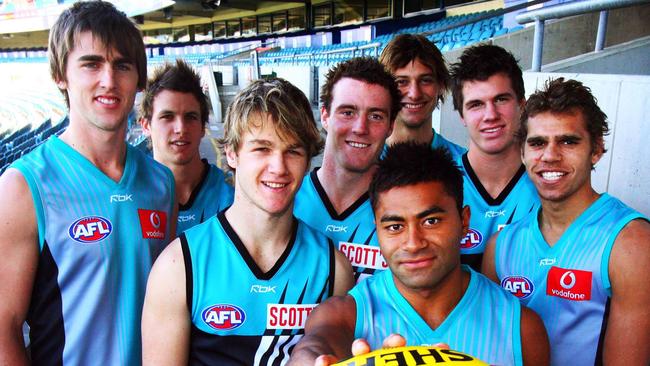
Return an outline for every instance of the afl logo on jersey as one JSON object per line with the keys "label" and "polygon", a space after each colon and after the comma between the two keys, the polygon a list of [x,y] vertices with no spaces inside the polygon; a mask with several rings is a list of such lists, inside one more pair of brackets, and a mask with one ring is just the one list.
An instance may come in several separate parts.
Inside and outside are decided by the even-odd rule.
{"label": "afl logo on jersey", "polygon": [[478,246],[482,243],[483,239],[483,238],[482,234],[478,231],[474,229],[469,229],[465,237],[461,240],[460,244],[460,248],[463,249],[472,249]]}
{"label": "afl logo on jersey", "polygon": [[70,238],[80,243],[89,244],[100,242],[111,234],[112,230],[112,225],[109,220],[99,216],[86,216],[75,221],[69,228],[68,235],[69,233]]}
{"label": "afl logo on jersey", "polygon": [[223,304],[208,306],[202,313],[202,318],[205,323],[211,327],[218,330],[231,330],[239,327],[244,323],[246,316],[244,311],[235,305]]}
{"label": "afl logo on jersey", "polygon": [[534,290],[534,286],[532,282],[527,278],[523,276],[509,276],[504,278],[501,282],[501,287],[508,291],[515,296],[520,299],[525,299],[532,295]]}

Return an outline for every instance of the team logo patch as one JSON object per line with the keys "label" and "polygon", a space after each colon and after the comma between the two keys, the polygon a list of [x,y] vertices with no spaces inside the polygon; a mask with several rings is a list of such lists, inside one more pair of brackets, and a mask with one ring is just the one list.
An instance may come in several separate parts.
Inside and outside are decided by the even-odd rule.
{"label": "team logo patch", "polygon": [[553,266],[549,270],[547,278],[547,295],[558,297],[573,301],[587,301],[591,299],[592,279],[592,272],[572,269],[565,269]]}
{"label": "team logo patch", "polygon": [[267,304],[267,323],[266,325],[267,329],[304,329],[307,318],[310,313],[317,304],[300,304],[296,305],[292,304]]}
{"label": "team logo patch", "polygon": [[142,237],[146,239],[164,239],[166,234],[166,224],[167,220],[166,213],[163,211],[142,209],[138,209],[138,213],[142,232]]}
{"label": "team logo patch", "polygon": [[99,216],[87,216],[79,219],[70,225],[68,232],[70,238],[80,243],[88,244],[100,242],[109,236],[112,231],[112,225],[109,220]]}
{"label": "team logo patch", "polygon": [[504,278],[501,282],[501,286],[515,296],[520,299],[525,299],[532,295],[534,290],[534,286],[532,282],[527,278],[523,276],[509,276]]}
{"label": "team logo patch", "polygon": [[467,233],[465,237],[461,240],[460,245],[460,249],[472,249],[478,246],[482,243],[483,239],[483,235],[478,231],[470,228]]}
{"label": "team logo patch", "polygon": [[353,267],[357,267],[370,268],[378,270],[383,270],[388,268],[388,265],[380,251],[379,247],[354,243],[344,242],[340,241],[339,244],[339,249],[350,261]]}
{"label": "team logo patch", "polygon": [[211,327],[218,330],[231,330],[237,328],[243,324],[246,318],[245,312],[240,308],[234,305],[224,304],[208,306],[202,313],[202,318],[205,323]]}

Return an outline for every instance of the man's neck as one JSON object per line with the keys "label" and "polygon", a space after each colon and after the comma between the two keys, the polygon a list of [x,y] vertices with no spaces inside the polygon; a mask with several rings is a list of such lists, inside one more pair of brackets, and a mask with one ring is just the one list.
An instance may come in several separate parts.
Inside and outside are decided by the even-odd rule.
{"label": "man's neck", "polygon": [[324,156],[321,168],[317,172],[318,178],[330,202],[338,214],[342,213],[359,199],[363,194],[367,193],[374,172],[376,168],[375,166],[364,172],[353,172],[336,165],[336,163]]}
{"label": "man's neck", "polygon": [[409,289],[404,286],[400,286],[398,281],[395,279],[396,286],[398,290],[414,309],[427,323],[432,329],[436,329],[444,322],[447,317],[459,303],[467,290],[470,279],[470,274],[462,270],[460,265],[436,285],[429,289]]}
{"label": "man's neck", "polygon": [[545,240],[550,247],[554,246],[571,224],[601,196],[591,186],[590,180],[584,187],[565,199],[560,201],[551,201],[542,199],[542,208],[539,215],[539,220],[540,230]]}
{"label": "man's neck", "polygon": [[392,145],[399,142],[412,141],[424,144],[431,143],[434,136],[434,132],[432,126],[432,121],[430,118],[428,121],[421,124],[417,127],[413,128],[407,126],[401,121],[398,119],[394,122],[394,127],[392,132],[385,144]]}
{"label": "man's neck", "polygon": [[94,165],[102,172],[111,179],[116,182],[120,180],[124,171],[126,159],[126,128],[115,131],[105,131],[95,127],[91,128],[80,123],[75,123],[71,120],[69,125],[65,132],[61,134],[60,139],[77,151]]}
{"label": "man's neck", "polygon": [[283,214],[273,215],[263,211],[235,191],[235,199],[232,206],[227,210],[225,214],[228,221],[259,268],[264,272],[270,270],[284,252],[292,236],[294,223],[293,214],[293,204]]}
{"label": "man's neck", "polygon": [[186,204],[193,192],[200,183],[207,172],[208,167],[202,161],[197,152],[197,156],[190,163],[181,165],[173,164],[168,165],[174,176],[177,202],[182,205]]}
{"label": "man's neck", "polygon": [[522,164],[519,145],[514,145],[498,154],[487,154],[482,152],[470,144],[470,146],[467,157],[472,169],[485,189],[492,198],[496,198],[508,184],[516,173],[520,168]]}

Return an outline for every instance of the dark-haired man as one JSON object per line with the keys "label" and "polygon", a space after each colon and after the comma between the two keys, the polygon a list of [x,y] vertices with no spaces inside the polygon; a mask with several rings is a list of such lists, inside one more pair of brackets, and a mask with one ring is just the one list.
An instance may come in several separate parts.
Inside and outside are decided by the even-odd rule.
{"label": "dark-haired man", "polygon": [[110,3],[101,1],[77,2],[62,13],[50,31],[49,56],[52,77],[63,94],[69,109],[69,128],[59,137],[54,136],[11,166],[0,179],[0,248],[2,252],[0,291],[0,365],[27,365],[21,332],[23,320],[30,324],[31,362],[36,365],[137,365],[141,363],[140,321],[146,280],[153,261],[175,234],[174,181],[170,171],[125,143],[128,114],[132,109],[136,92],[146,85],[146,56],[141,34],[133,23]]}
{"label": "dark-haired man", "polygon": [[[397,143],[389,147],[374,176],[370,188],[370,198],[375,214],[380,245],[390,269],[379,273],[359,283],[344,297],[335,297],[322,304],[311,313],[307,323],[305,336],[295,349],[291,360],[295,366],[313,364],[326,365],[348,356],[354,339],[366,344],[366,349],[380,348],[390,334],[398,333],[406,339],[408,345],[430,345],[445,342],[452,349],[470,354],[491,364],[508,365],[544,365],[548,363],[548,343],[542,322],[535,313],[518,304],[516,299],[504,292],[482,275],[461,264],[458,242],[466,234],[470,211],[462,205],[462,175],[446,150],[410,143]],[[423,164],[431,169],[422,169]]]}
{"label": "dark-haired man", "polygon": [[472,213],[468,232],[461,242],[462,261],[478,271],[486,244],[491,235],[506,225],[518,220],[540,204],[534,188],[526,174],[520,158],[520,143],[515,134],[518,130],[520,113],[525,100],[522,72],[512,54],[498,46],[483,44],[468,48],[460,57],[459,61],[451,66],[453,103],[468,131],[470,139],[468,152],[458,162],[464,172],[464,204],[470,207]]}
{"label": "dark-haired man", "polygon": [[233,202],[233,188],[226,183],[223,172],[216,166],[201,158],[199,151],[200,142],[204,135],[209,113],[207,98],[202,90],[199,76],[188,64],[178,59],[175,64],[165,64],[154,71],[153,75],[148,82],[140,107],[140,119],[144,131],[151,139],[154,159],[169,168],[174,175],[176,191],[176,199],[179,205],[177,232],[180,233],[193,226],[206,220],[227,207]]}
{"label": "dark-haired man", "polygon": [[383,50],[379,58],[380,62],[394,75],[401,94],[401,108],[396,120],[392,133],[387,140],[387,144],[411,140],[420,143],[429,143],[433,148],[442,147],[447,148],[455,159],[466,152],[466,149],[446,139],[434,130],[432,124],[432,113],[439,103],[444,101],[444,97],[449,87],[450,77],[443,56],[436,46],[424,36],[413,34],[401,34],[392,39]]}
{"label": "dark-haired man", "polygon": [[556,365],[650,365],[650,307],[650,292],[644,279],[650,278],[650,225],[648,219],[608,194],[595,192],[591,184],[591,171],[605,151],[603,136],[609,132],[606,116],[599,108],[589,89],[578,81],[559,79],[547,83],[545,87],[531,96],[525,106],[520,132],[523,139],[522,156],[528,172],[541,199],[541,207],[515,224],[508,226],[489,242],[482,265],[486,274],[538,313],[546,325],[551,343],[551,364]]}
{"label": "dark-haired man", "polygon": [[339,64],[329,71],[321,92],[321,122],[327,134],[321,167],[314,170],[307,176],[296,198],[295,215],[306,223],[329,236],[352,263],[357,281],[387,267],[378,247],[374,218],[367,193],[368,187],[386,139],[390,135],[394,120],[398,113],[400,96],[394,79],[375,58],[355,58]]}

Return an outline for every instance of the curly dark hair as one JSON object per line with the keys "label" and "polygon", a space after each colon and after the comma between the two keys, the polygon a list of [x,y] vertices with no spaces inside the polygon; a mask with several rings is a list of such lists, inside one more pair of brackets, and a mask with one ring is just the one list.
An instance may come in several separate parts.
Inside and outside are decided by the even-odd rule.
{"label": "curly dark hair", "polygon": [[604,146],[603,137],[609,134],[609,129],[606,114],[598,107],[596,98],[592,94],[590,88],[585,86],[581,82],[570,79],[558,78],[547,80],[543,89],[537,91],[531,95],[526,103],[523,111],[521,117],[520,129],[518,133],[521,140],[524,141],[528,132],[528,119],[541,113],[548,112],[555,114],[572,114],[579,110],[582,114],[585,125],[590,137],[592,151],[596,151],[597,148],[601,148],[603,153],[607,152]]}
{"label": "curly dark hair", "polygon": [[457,62],[450,66],[451,80],[451,89],[454,107],[462,117],[463,113],[462,108],[464,101],[462,90],[464,82],[477,80],[484,81],[496,74],[501,73],[507,75],[518,100],[525,100],[525,92],[522,72],[514,56],[502,47],[486,44],[480,44],[471,47],[464,51]]}
{"label": "curly dark hair", "polygon": [[326,80],[321,89],[320,100],[322,106],[329,112],[333,98],[333,90],[336,83],[343,78],[350,78],[370,84],[380,85],[388,91],[391,97],[390,121],[394,121],[401,107],[400,101],[401,97],[399,90],[393,77],[376,58],[364,57],[356,57],[340,63],[331,69],[326,75]]}
{"label": "curly dark hair", "polygon": [[395,187],[401,187],[426,182],[441,182],[446,192],[454,198],[459,213],[462,212],[463,198],[463,176],[457,165],[446,148],[433,148],[428,144],[422,144],[411,141],[405,141],[388,146],[384,158],[378,162],[378,167],[374,174],[369,187],[369,196],[373,210],[377,206],[379,194]]}

